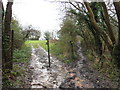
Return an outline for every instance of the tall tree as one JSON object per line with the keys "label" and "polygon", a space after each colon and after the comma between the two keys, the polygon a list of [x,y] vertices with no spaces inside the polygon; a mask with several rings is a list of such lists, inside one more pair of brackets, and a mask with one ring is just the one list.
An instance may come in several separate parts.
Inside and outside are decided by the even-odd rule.
{"label": "tall tree", "polygon": [[41,35],[41,34],[40,30],[34,29],[31,25],[29,26],[24,30],[23,29],[22,33],[24,36],[25,37],[22,39],[26,40],[24,39],[35,40],[39,40],[39,39]]}
{"label": "tall tree", "polygon": [[113,2],[116,12],[118,21],[118,26],[119,24],[118,29],[118,38],[117,43],[114,49],[114,59],[116,60],[118,68],[120,69],[120,2]]}
{"label": "tall tree", "polygon": [[[2,65],[2,37],[3,25],[3,11],[4,13],[3,4],[1,0],[0,2],[0,66],[3,66]],[[2,68],[0,67],[0,79],[2,79]],[[0,81],[0,89],[2,89],[2,81]]]}
{"label": "tall tree", "polygon": [[2,59],[1,61],[2,58],[2,37],[3,25],[3,12],[4,14],[3,4],[1,0],[0,2],[0,44],[1,42],[0,47],[0,65],[2,62],[1,63]]}
{"label": "tall tree", "polygon": [[10,72],[10,69],[12,69],[12,65],[11,54],[11,24],[12,12],[12,8],[13,2],[11,2],[8,0],[5,14],[4,26],[3,37],[3,71],[6,72]]}
{"label": "tall tree", "polygon": [[113,45],[116,43],[115,36],[114,35],[112,26],[111,26],[108,12],[105,2],[102,2],[102,5],[104,13],[104,18],[107,28],[107,30]]}

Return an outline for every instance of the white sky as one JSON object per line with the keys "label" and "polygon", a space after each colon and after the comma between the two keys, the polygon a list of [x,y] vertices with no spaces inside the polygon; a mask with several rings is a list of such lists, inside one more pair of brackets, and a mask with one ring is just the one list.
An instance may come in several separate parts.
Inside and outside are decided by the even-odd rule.
{"label": "white sky", "polygon": [[[40,29],[40,31],[46,31],[50,30],[48,31],[58,30],[59,28],[60,22],[59,17],[60,19],[60,12],[59,8],[60,8],[59,4],[53,3],[51,3],[46,0],[14,0],[13,7],[13,16],[15,16],[19,21],[21,25],[25,27],[29,25],[31,25],[35,28]],[[2,0],[4,5],[5,10],[6,8],[7,0]]]}

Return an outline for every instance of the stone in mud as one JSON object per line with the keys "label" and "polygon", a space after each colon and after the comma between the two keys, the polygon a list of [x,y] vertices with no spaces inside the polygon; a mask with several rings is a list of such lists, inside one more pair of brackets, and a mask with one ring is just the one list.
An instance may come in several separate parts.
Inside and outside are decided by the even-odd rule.
{"label": "stone in mud", "polygon": [[53,81],[53,84],[56,84],[57,82],[58,81]]}
{"label": "stone in mud", "polygon": [[43,69],[45,69],[44,65],[42,68]]}
{"label": "stone in mud", "polygon": [[[34,69],[34,67],[30,67],[30,69]],[[28,70],[28,72],[29,72],[29,71]]]}
{"label": "stone in mud", "polygon": [[45,56],[46,55],[43,55],[43,59]]}
{"label": "stone in mud", "polygon": [[73,77],[77,74],[74,73],[70,73],[68,77]]}
{"label": "stone in mud", "polygon": [[75,88],[75,83],[71,81],[67,82],[66,84],[66,82],[62,83],[59,87],[60,89],[69,88]]}
{"label": "stone in mud", "polygon": [[76,75],[75,75],[71,77],[69,77],[62,83],[61,84],[59,87],[60,89],[67,88],[75,88],[75,83],[71,81],[74,79],[75,79]]}

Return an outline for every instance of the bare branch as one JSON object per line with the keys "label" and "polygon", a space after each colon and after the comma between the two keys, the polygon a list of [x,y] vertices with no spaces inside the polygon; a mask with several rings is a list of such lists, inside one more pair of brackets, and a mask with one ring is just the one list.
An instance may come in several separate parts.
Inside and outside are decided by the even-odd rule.
{"label": "bare branch", "polygon": [[82,10],[71,2],[68,2],[78,10],[82,12],[84,11]]}

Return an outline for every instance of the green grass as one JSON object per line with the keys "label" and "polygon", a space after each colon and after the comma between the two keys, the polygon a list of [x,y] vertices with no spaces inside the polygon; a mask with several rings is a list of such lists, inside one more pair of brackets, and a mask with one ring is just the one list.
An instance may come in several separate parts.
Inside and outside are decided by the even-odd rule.
{"label": "green grass", "polygon": [[[24,78],[25,73],[27,66],[28,63],[30,59],[31,55],[31,47],[29,47],[25,45],[23,45],[23,47],[21,49],[17,50],[18,49],[14,50],[13,55],[13,71],[12,69],[11,73],[6,74],[5,77],[8,78],[9,81],[6,81],[5,83],[6,87],[14,87],[12,88],[16,87],[20,87],[24,85],[24,81],[21,79]],[[23,64],[24,62],[24,66],[21,67],[20,65]],[[19,76],[20,79],[18,79]]]}
{"label": "green grass", "polygon": [[[64,53],[63,55],[61,48],[60,47],[60,43],[58,40],[57,42],[51,43],[50,44],[50,53],[55,56],[60,60],[61,60],[65,63],[70,63],[74,60],[67,59],[69,58],[64,57]],[[35,48],[39,48],[39,46],[40,46],[46,50],[47,52],[47,47],[46,42],[48,41],[44,40],[29,40],[25,42],[25,45],[28,46],[33,46]]]}
{"label": "green grass", "polygon": [[31,48],[29,47],[22,47],[22,49],[18,50],[14,50],[13,57],[13,61],[16,62],[28,62],[30,58],[31,54]]}
{"label": "green grass", "polygon": [[37,48],[39,47],[39,45],[46,50],[47,50],[46,41],[47,40],[29,40],[25,42],[25,45],[28,47],[34,46],[32,47]]}
{"label": "green grass", "polygon": [[[26,46],[33,46],[35,48],[39,48],[39,46],[40,46],[46,50],[47,52],[47,46],[46,42],[48,41],[45,40],[29,40],[25,42]],[[57,43],[50,43],[50,51],[53,55],[54,54],[58,53],[59,49],[58,51]]]}
{"label": "green grass", "polygon": [[[50,53],[55,56],[59,59],[63,60],[62,59],[64,58],[60,48],[59,47],[59,42],[53,42],[55,43],[50,43]],[[47,51],[47,47],[46,42],[48,41],[44,40],[29,40],[25,42],[25,45],[28,46],[33,46],[34,48],[38,48],[39,46],[39,45]]]}

